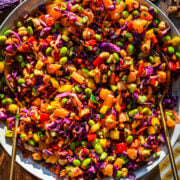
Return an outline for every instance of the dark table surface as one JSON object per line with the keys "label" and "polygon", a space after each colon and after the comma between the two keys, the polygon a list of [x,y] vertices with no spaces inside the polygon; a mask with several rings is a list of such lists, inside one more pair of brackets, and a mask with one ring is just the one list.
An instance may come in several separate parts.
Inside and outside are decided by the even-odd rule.
{"label": "dark table surface", "polygon": [[[10,159],[10,157],[2,147],[0,144],[0,180],[5,180],[9,179]],[[15,168],[14,179],[17,180],[39,180],[38,178],[29,173],[20,166],[17,164],[16,163]],[[169,17],[178,29],[180,32],[180,18],[177,17],[177,14],[171,14],[173,15],[169,15]],[[167,14],[167,4],[169,0],[168,1],[162,0],[158,3],[158,6],[161,10]],[[0,15],[0,23],[2,22],[5,17],[6,17],[9,12],[8,10],[8,12],[1,14]],[[158,168],[156,168],[155,171],[158,171]]]}

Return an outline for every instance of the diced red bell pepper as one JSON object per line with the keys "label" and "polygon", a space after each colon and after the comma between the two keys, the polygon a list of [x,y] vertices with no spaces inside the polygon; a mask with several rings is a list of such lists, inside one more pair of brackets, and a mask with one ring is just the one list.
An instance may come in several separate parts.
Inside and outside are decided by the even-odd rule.
{"label": "diced red bell pepper", "polygon": [[139,66],[138,70],[138,74],[143,74],[144,72],[144,66],[142,62]]}
{"label": "diced red bell pepper", "polygon": [[94,39],[93,39],[86,41],[86,43],[92,46],[96,45],[97,43],[98,42]]}
{"label": "diced red bell pepper", "polygon": [[125,143],[118,143],[116,146],[117,149],[116,150],[117,153],[120,153],[126,150],[127,147]]}
{"label": "diced red bell pepper", "polygon": [[133,29],[133,21],[131,21],[130,23],[129,21],[128,27],[128,31],[132,31]]}
{"label": "diced red bell pepper", "polygon": [[58,143],[58,142],[51,145],[52,149],[57,150],[59,149]]}
{"label": "diced red bell pepper", "polygon": [[152,79],[150,83],[150,84],[154,86],[155,84],[156,86],[156,79]]}
{"label": "diced red bell pepper", "polygon": [[45,113],[40,113],[40,122],[43,123],[44,123],[44,122],[49,120],[50,115]]}
{"label": "diced red bell pepper", "polygon": [[88,155],[90,151],[88,150],[90,149],[84,148],[81,152],[82,155],[84,156]]}
{"label": "diced red bell pepper", "polygon": [[88,141],[92,141],[96,139],[96,134],[87,134],[87,137]]}
{"label": "diced red bell pepper", "polygon": [[156,37],[157,36],[153,36],[151,39],[153,44],[156,44],[158,41]]}
{"label": "diced red bell pepper", "polygon": [[177,70],[176,63],[171,61],[169,61],[169,69],[172,71],[176,71]]}
{"label": "diced red bell pepper", "polygon": [[97,67],[98,66],[99,66],[104,63],[104,59],[100,58],[102,57],[98,57],[93,61],[93,65]]}
{"label": "diced red bell pepper", "polygon": [[50,17],[46,18],[46,23],[49,27],[50,26],[54,25],[55,21],[53,17]]}
{"label": "diced red bell pepper", "polygon": [[34,36],[30,36],[28,39],[28,43],[33,44],[33,42],[37,42],[36,38]]}
{"label": "diced red bell pepper", "polygon": [[123,103],[119,106],[121,107],[121,111],[122,111],[126,108],[126,104],[124,103]]}

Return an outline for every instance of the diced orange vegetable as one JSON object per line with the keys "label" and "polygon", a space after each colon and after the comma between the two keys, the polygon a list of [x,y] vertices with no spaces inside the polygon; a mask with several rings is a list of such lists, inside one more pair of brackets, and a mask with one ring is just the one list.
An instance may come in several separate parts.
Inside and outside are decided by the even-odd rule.
{"label": "diced orange vegetable", "polygon": [[120,119],[118,119],[120,123],[124,123],[124,122],[128,121],[127,117],[125,113],[121,112],[121,114],[120,112],[118,118]]}
{"label": "diced orange vegetable", "polygon": [[112,129],[116,127],[117,121],[116,123],[116,118],[113,114],[109,114],[111,115],[106,116],[105,122],[105,126],[109,129]]}
{"label": "diced orange vegetable", "polygon": [[136,19],[138,20],[134,20],[133,23],[133,28],[137,33],[141,33],[145,31],[147,28],[149,24],[149,22],[148,21],[143,19],[142,20],[140,19]]}
{"label": "diced orange vegetable", "polygon": [[135,160],[137,157],[137,150],[132,148],[128,148],[130,149],[127,149],[128,157],[133,160]]}
{"label": "diced orange vegetable", "polygon": [[114,163],[114,167],[118,167],[118,169],[121,169],[122,167],[122,165],[124,161],[122,158],[117,158],[115,162]]}
{"label": "diced orange vegetable", "polygon": [[87,108],[83,109],[82,109],[79,114],[79,115],[81,118],[89,114],[90,112],[91,111]]}
{"label": "diced orange vegetable", "polygon": [[56,9],[54,8],[60,9],[60,6],[56,4],[50,4],[46,6],[47,12],[48,14],[56,20],[60,18],[62,15],[61,11],[54,10]]}
{"label": "diced orange vegetable", "polygon": [[50,80],[52,84],[53,87],[55,88],[59,88],[59,82],[53,78],[50,79]]}
{"label": "diced orange vegetable", "polygon": [[115,101],[115,99],[113,95],[111,94],[110,94],[108,95],[107,96],[104,101],[103,104],[103,106],[108,106],[110,109]]}
{"label": "diced orange vegetable", "polygon": [[142,11],[140,17],[140,19],[144,19],[145,20],[150,21],[154,18],[153,17],[150,13],[146,11]]}
{"label": "diced orange vegetable", "polygon": [[78,73],[77,72],[73,72],[71,75],[72,78],[80,84],[84,84],[85,82],[85,78]]}
{"label": "diced orange vegetable", "polygon": [[113,165],[111,164],[107,164],[105,168],[102,170],[104,175],[111,177],[113,176]]}
{"label": "diced orange vegetable", "polygon": [[158,71],[157,74],[159,75],[158,82],[161,83],[167,82],[166,81],[166,76],[167,76],[166,72],[162,71]]}
{"label": "diced orange vegetable", "polygon": [[100,96],[100,98],[104,100],[108,95],[112,93],[113,92],[109,90],[104,88],[101,88],[99,96]]}
{"label": "diced orange vegetable", "polygon": [[67,91],[71,92],[72,90],[73,85],[61,85],[63,86],[59,87],[58,92],[62,93],[63,92],[69,92]]}
{"label": "diced orange vegetable", "polygon": [[46,163],[56,164],[55,163],[57,162],[58,158],[57,156],[53,154],[54,155],[51,155],[47,160],[46,158]]}
{"label": "diced orange vegetable", "polygon": [[167,116],[167,121],[166,119],[167,126],[171,128],[175,126],[176,124],[174,120],[168,115]]}
{"label": "diced orange vegetable", "polygon": [[69,176],[73,178],[79,176],[83,173],[81,169],[79,167],[76,167],[72,168],[69,172]]}
{"label": "diced orange vegetable", "polygon": [[127,83],[135,82],[136,80],[136,76],[135,72],[130,72],[127,79]]}
{"label": "diced orange vegetable", "polygon": [[108,9],[108,7],[113,5],[113,4],[112,0],[103,0],[103,3],[106,9]]}
{"label": "diced orange vegetable", "polygon": [[59,109],[55,109],[53,114],[54,114],[55,117],[62,117],[62,118],[66,117],[69,113],[69,111],[65,110],[67,109],[61,108]]}

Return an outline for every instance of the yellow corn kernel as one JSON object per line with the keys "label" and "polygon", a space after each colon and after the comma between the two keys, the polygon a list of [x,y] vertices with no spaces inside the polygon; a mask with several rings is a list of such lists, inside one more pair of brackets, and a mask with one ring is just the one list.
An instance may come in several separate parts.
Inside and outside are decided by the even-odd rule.
{"label": "yellow corn kernel", "polygon": [[143,136],[141,135],[137,138],[139,139],[141,144],[144,144],[145,142],[145,140]]}
{"label": "yellow corn kernel", "polygon": [[62,35],[62,39],[67,42],[71,39],[67,36],[65,35],[64,35]]}
{"label": "yellow corn kernel", "polygon": [[121,18],[119,21],[119,22],[122,27],[125,23],[125,19]]}
{"label": "yellow corn kernel", "polygon": [[101,115],[102,114],[106,114],[107,110],[108,110],[108,106],[102,106],[100,110]]}
{"label": "yellow corn kernel", "polygon": [[148,127],[147,132],[148,130],[148,135],[152,135],[156,134],[156,131],[154,127],[153,126],[149,126],[151,127]]}
{"label": "yellow corn kernel", "polygon": [[16,113],[18,108],[18,105],[16,104],[11,104],[8,106],[8,110],[13,113]]}
{"label": "yellow corn kernel", "polygon": [[95,123],[97,124],[92,125],[91,130],[93,132],[95,132],[99,130],[100,128],[100,123]]}
{"label": "yellow corn kernel", "polygon": [[119,170],[120,168],[121,170],[122,166],[124,160],[121,158],[117,158],[115,162],[114,163],[114,167],[118,167]]}
{"label": "yellow corn kernel", "polygon": [[105,148],[107,145],[107,139],[100,139],[100,143],[103,148]]}
{"label": "yellow corn kernel", "polygon": [[96,89],[96,85],[93,79],[91,78],[89,78],[87,84],[87,86],[91,89],[95,90]]}
{"label": "yellow corn kernel", "polygon": [[40,152],[36,152],[32,154],[32,156],[33,160],[42,160],[42,157]]}
{"label": "yellow corn kernel", "polygon": [[58,92],[60,92],[60,93],[69,91],[72,92],[72,89],[73,85],[62,85],[62,86],[58,88]]}
{"label": "yellow corn kernel", "polygon": [[147,31],[145,35],[145,39],[151,39],[154,35],[154,29],[151,29]]}
{"label": "yellow corn kernel", "polygon": [[135,120],[132,122],[132,128],[134,128],[134,129],[140,125],[141,121]]}
{"label": "yellow corn kernel", "polygon": [[153,117],[151,121],[152,126],[159,126],[160,124],[160,122],[158,118],[157,117]]}
{"label": "yellow corn kernel", "polygon": [[41,70],[44,64],[41,60],[38,60],[35,66],[36,69]]}
{"label": "yellow corn kernel", "polygon": [[159,56],[154,56],[154,59],[155,63],[159,63],[161,61]]}
{"label": "yellow corn kernel", "polygon": [[60,108],[61,106],[62,105],[58,102],[60,101],[51,101],[51,105],[53,109]]}
{"label": "yellow corn kernel", "polygon": [[103,135],[105,138],[109,136],[109,132],[108,127],[107,129],[106,127],[102,129]]}
{"label": "yellow corn kernel", "polygon": [[130,14],[126,20],[128,22],[130,22],[133,18],[132,14]]}
{"label": "yellow corn kernel", "polygon": [[53,78],[50,79],[50,80],[52,84],[53,87],[55,88],[59,88],[59,82]]}
{"label": "yellow corn kernel", "polygon": [[0,73],[3,73],[4,69],[4,62],[0,62]]}
{"label": "yellow corn kernel", "polygon": [[39,136],[35,133],[32,135],[32,137],[35,142],[39,142],[40,140]]}
{"label": "yellow corn kernel", "polygon": [[117,130],[111,130],[110,133],[110,138],[114,140],[119,140],[120,134],[121,133]]}
{"label": "yellow corn kernel", "polygon": [[173,46],[178,46],[180,43],[180,37],[176,36],[170,41]]}
{"label": "yellow corn kernel", "polygon": [[53,64],[54,62],[54,61],[53,57],[49,56],[47,56],[47,60],[46,60],[49,64]]}

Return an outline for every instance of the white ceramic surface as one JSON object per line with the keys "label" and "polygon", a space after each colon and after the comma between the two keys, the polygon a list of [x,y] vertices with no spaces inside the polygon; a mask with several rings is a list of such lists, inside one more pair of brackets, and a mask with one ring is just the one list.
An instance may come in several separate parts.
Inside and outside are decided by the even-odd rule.
{"label": "white ceramic surface", "polygon": [[[18,163],[25,169],[34,175],[44,180],[55,180],[56,176],[47,169],[46,168],[41,166],[41,164],[38,164],[31,159],[32,158],[24,159],[22,156],[21,152],[17,150],[16,162]],[[16,21],[22,13],[23,15],[25,11],[29,11],[34,8],[32,7],[37,7],[37,4],[39,4],[47,1],[45,0],[33,0],[35,1],[30,0],[26,0],[20,5],[8,16],[4,22],[0,27],[0,34],[7,28],[13,26],[14,21]],[[139,178],[143,176],[149,172],[159,164],[167,155],[166,146],[162,144],[161,149],[161,155],[157,160],[150,164],[148,164],[140,169],[133,172],[136,174],[136,178]],[[7,152],[8,154],[12,154],[11,153],[12,148],[11,141],[5,138],[5,130],[6,128],[3,123],[0,123],[0,142],[1,144]],[[170,25],[172,29],[172,36],[180,34],[173,24],[166,16],[161,10],[156,7],[158,9],[160,16],[160,18]],[[180,124],[177,124],[173,131],[171,135],[171,141],[172,145],[174,145],[180,133]],[[180,85],[180,78],[174,83],[173,92],[174,94],[179,96],[179,100],[180,98],[180,91],[179,93]],[[146,0],[139,0],[141,3],[149,6],[153,6],[155,7],[150,1]],[[176,110],[179,116],[180,114],[180,101],[178,101],[178,104]],[[16,14],[16,16],[13,15]]]}

